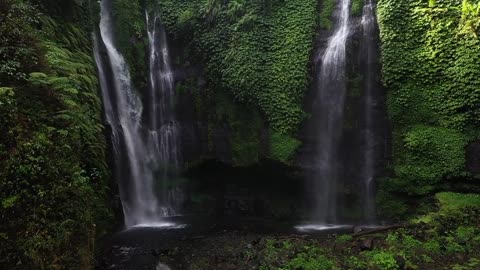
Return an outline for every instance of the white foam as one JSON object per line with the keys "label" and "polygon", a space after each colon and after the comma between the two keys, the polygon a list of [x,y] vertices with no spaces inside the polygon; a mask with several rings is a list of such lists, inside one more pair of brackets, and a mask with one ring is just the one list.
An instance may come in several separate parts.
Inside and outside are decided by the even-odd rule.
{"label": "white foam", "polygon": [[295,226],[295,229],[302,232],[315,231],[332,230],[337,229],[341,229],[352,228],[353,226],[354,225],[340,224],[307,224],[305,225],[301,225]]}
{"label": "white foam", "polygon": [[171,268],[165,264],[164,264],[160,262],[156,267],[156,270],[171,270]]}
{"label": "white foam", "polygon": [[177,229],[181,229],[186,227],[188,225],[184,224],[177,224],[169,222],[154,222],[150,223],[143,223],[134,225],[133,228],[160,228]]}

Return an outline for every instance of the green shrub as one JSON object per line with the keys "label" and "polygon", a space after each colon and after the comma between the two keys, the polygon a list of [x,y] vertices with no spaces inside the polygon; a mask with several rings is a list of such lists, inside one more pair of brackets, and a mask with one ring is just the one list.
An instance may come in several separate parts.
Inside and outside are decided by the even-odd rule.
{"label": "green shrub", "polygon": [[393,254],[390,253],[386,251],[375,251],[371,256],[371,262],[372,266],[376,267],[381,270],[392,270],[399,269],[399,268]]}
{"label": "green shrub", "polygon": [[322,7],[320,13],[320,18],[319,22],[321,27],[325,29],[329,29],[329,30],[333,28],[333,23],[331,19],[336,6],[336,1],[332,0],[323,0]]}
{"label": "green shrub", "polygon": [[361,16],[362,14],[362,13],[364,2],[363,0],[352,0],[352,3],[351,12],[353,16]]}
{"label": "green shrub", "polygon": [[427,194],[435,189],[444,177],[460,173],[464,169],[465,159],[464,149],[466,142],[464,135],[444,128],[439,128],[423,126],[415,126],[405,135],[404,144],[405,147],[404,152],[403,161],[395,166],[396,179],[390,181],[397,183],[397,189],[410,194],[417,194],[422,195]]}
{"label": "green shrub", "polygon": [[439,253],[441,250],[441,246],[439,242],[435,239],[431,239],[429,240],[423,244],[423,248],[428,251],[434,253]]}
{"label": "green shrub", "polygon": [[322,255],[320,255],[313,257],[309,256],[304,253],[300,253],[286,265],[287,269],[296,270],[294,269],[315,270],[332,270],[337,269],[333,261]]}
{"label": "green shrub", "polygon": [[445,242],[444,243],[444,247],[447,252],[448,253],[452,254],[459,253],[463,253],[466,251],[465,247],[456,241],[455,237],[451,236],[448,236],[444,238]]}
{"label": "green shrub", "polygon": [[274,159],[284,162],[288,162],[293,155],[300,144],[300,141],[286,134],[276,132],[270,135],[270,156]]}
{"label": "green shrub", "polygon": [[479,235],[479,231],[478,229],[474,227],[469,227],[461,226],[457,228],[455,234],[457,241],[463,242],[466,243],[472,241],[475,237]]}
{"label": "green shrub", "polygon": [[340,244],[352,241],[353,237],[352,235],[348,234],[344,234],[339,236],[335,239],[335,242]]}
{"label": "green shrub", "polygon": [[453,265],[451,269],[454,270],[475,270],[479,268],[480,266],[480,259],[476,258],[470,258],[469,260],[461,265],[457,264]]}
{"label": "green shrub", "polygon": [[402,242],[402,248],[408,252],[415,252],[415,248],[416,249],[421,246],[422,242],[416,239],[411,235],[406,234],[408,235],[403,235]]}
{"label": "green shrub", "polygon": [[365,261],[354,256],[350,256],[346,261],[346,263],[345,263],[348,268],[346,269],[357,270],[367,269],[367,264]]}
{"label": "green shrub", "polygon": [[441,212],[446,213],[450,213],[454,211],[460,211],[465,208],[470,207],[480,207],[480,194],[464,194],[448,192],[436,193],[435,198],[438,200]]}

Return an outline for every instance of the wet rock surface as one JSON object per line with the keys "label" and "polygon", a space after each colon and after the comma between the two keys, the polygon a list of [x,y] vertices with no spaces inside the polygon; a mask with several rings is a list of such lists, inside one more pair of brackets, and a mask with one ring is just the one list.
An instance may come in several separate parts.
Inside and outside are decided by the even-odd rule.
{"label": "wet rock surface", "polygon": [[[97,259],[96,270],[110,269],[115,270],[155,270],[210,269],[258,269],[259,262],[262,258],[258,252],[270,244],[268,238],[297,236],[299,232],[295,230],[293,224],[274,220],[256,219],[237,219],[233,218],[215,219],[204,216],[183,217],[172,220],[177,226],[158,228],[135,228],[115,234],[103,243],[103,248]],[[322,232],[318,234],[333,239],[333,233]],[[274,246],[282,247],[283,242],[275,242]]]}
{"label": "wet rock surface", "polygon": [[[319,269],[385,269],[386,264],[397,269],[455,269],[455,265],[475,265],[473,269],[477,269],[478,245],[471,245],[472,250],[466,250],[453,256],[446,256],[446,250],[430,251],[421,247],[436,238],[439,244],[444,245],[437,236],[431,234],[431,227],[416,227],[408,228],[391,226],[389,230],[380,230],[366,226],[361,226],[365,233],[361,235],[352,233],[353,225],[344,227],[340,230],[336,226],[331,226],[325,230],[309,231],[294,230],[292,224],[271,220],[236,219],[231,217],[224,219],[203,217],[183,217],[167,221],[178,225],[172,227],[156,228],[135,228],[115,234],[103,243],[103,250],[98,254],[96,269],[141,270],[242,270],[263,269],[267,270],[280,269]],[[416,247],[406,246],[402,239],[415,239]],[[432,259],[425,262],[426,255]],[[393,241],[392,235],[398,238]],[[315,225],[320,228],[327,226]]]}

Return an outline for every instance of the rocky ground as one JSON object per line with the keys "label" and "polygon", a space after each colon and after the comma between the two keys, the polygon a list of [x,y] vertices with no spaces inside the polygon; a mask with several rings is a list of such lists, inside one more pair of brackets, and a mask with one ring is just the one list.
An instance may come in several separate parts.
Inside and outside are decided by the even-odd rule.
{"label": "rocky ground", "polygon": [[180,229],[136,229],[118,234],[111,239],[110,245],[99,257],[97,269],[153,269],[157,270],[176,269],[195,270],[206,269],[238,270],[301,269],[305,270],[340,269],[379,269],[383,270],[396,269],[480,269],[480,237],[478,224],[443,221],[435,225],[422,223],[391,228],[370,233],[358,229],[345,231],[332,231],[322,234],[303,234],[295,231],[267,232],[249,227],[231,228],[217,225],[200,227],[194,230],[187,227]]}

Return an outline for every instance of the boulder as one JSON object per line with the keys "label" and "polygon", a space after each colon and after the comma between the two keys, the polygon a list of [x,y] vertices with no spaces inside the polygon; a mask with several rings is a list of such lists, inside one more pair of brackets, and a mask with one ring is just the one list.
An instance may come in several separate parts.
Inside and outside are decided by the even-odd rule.
{"label": "boulder", "polygon": [[363,231],[363,228],[359,226],[354,226],[353,229],[353,233],[359,233]]}
{"label": "boulder", "polygon": [[372,250],[374,246],[374,242],[373,239],[368,238],[366,239],[362,239],[359,244],[359,246],[362,251],[367,250]]}

